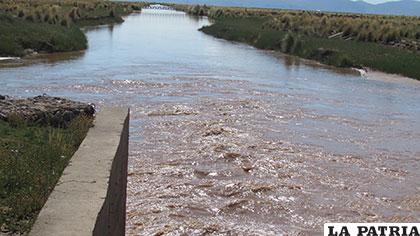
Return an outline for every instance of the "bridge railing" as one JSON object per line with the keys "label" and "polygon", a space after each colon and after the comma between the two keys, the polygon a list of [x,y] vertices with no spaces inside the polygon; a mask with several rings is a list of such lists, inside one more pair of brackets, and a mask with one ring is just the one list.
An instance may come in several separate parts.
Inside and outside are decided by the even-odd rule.
{"label": "bridge railing", "polygon": [[148,9],[163,10],[172,10],[174,9],[168,6],[160,5],[151,5],[143,8],[144,9]]}

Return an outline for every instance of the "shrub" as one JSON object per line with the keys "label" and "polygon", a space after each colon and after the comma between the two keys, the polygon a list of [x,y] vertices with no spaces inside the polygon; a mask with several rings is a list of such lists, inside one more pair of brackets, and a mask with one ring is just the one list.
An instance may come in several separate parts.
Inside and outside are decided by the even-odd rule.
{"label": "shrub", "polygon": [[25,14],[24,10],[19,10],[18,17],[22,18],[26,15]]}
{"label": "shrub", "polygon": [[35,20],[35,18],[33,14],[32,13],[31,11],[25,18],[27,21],[34,22]]}
{"label": "shrub", "polygon": [[397,32],[396,31],[393,31],[386,33],[383,38],[383,41],[387,42],[387,43],[396,41],[398,38]]}
{"label": "shrub", "polygon": [[74,21],[78,20],[80,17],[79,8],[76,7],[72,8],[72,9],[69,14],[69,17]]}
{"label": "shrub", "polygon": [[62,20],[61,18],[60,25],[63,26],[64,26],[68,28],[70,27],[70,20],[67,18],[63,18]]}
{"label": "shrub", "polygon": [[301,52],[303,48],[303,44],[301,40],[298,37],[294,42],[292,50],[293,53],[299,53]]}
{"label": "shrub", "polygon": [[281,51],[285,53],[291,53],[293,48],[293,46],[295,43],[295,38],[291,35],[293,34],[288,33],[283,39],[281,42]]}
{"label": "shrub", "polygon": [[110,17],[115,17],[116,15],[115,10],[116,9],[112,8],[109,14]]}
{"label": "shrub", "polygon": [[349,57],[345,55],[341,55],[338,57],[338,61],[337,66],[342,67],[351,67],[355,64],[349,59]]}

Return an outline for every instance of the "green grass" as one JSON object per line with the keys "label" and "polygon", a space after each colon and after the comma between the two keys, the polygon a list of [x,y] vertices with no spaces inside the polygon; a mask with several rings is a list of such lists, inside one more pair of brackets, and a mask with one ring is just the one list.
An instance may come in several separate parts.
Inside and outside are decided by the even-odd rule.
{"label": "green grass", "polygon": [[91,124],[91,118],[79,117],[70,122],[66,129],[41,126],[26,125],[20,118],[13,118],[8,122],[0,121],[0,224],[11,232],[18,233],[27,232],[32,225],[38,213],[44,204],[55,185],[61,175],[69,160],[84,138]]}
{"label": "green grass", "polygon": [[340,38],[346,40],[351,40],[367,42],[373,42],[415,51],[420,51],[420,17],[379,15],[365,14],[323,12],[273,9],[244,8],[232,7],[212,7],[196,5],[197,6],[181,5],[174,5],[175,8],[193,15],[205,15],[211,18],[234,17],[234,18],[255,17],[266,17],[263,27],[279,31],[289,31],[310,36],[314,36],[327,38],[331,37]]}
{"label": "green grass", "polygon": [[251,16],[249,17],[221,17],[215,18],[215,23],[210,26],[203,27],[201,31],[219,38],[246,43],[261,49],[265,49],[276,50],[301,57],[316,60],[326,64],[344,67],[367,67],[389,73],[399,74],[420,80],[420,53],[384,45],[379,43],[365,42],[353,40],[331,39],[309,35],[302,34],[298,32],[276,30],[264,27],[264,23],[271,17],[263,16]]}
{"label": "green grass", "polygon": [[90,26],[105,25],[112,24],[116,24],[124,22],[124,20],[119,16],[112,16],[114,17],[108,16],[104,16],[100,17],[95,17],[82,19],[77,21],[76,24],[80,27]]}
{"label": "green grass", "polygon": [[61,52],[74,51],[86,49],[87,45],[87,41],[85,36],[79,28],[75,26],[65,26],[49,24],[46,23],[32,22],[14,17],[7,14],[0,14],[0,56],[24,56],[24,49],[32,49],[39,52]]}
{"label": "green grass", "polygon": [[79,27],[108,24],[121,23],[123,22],[122,16],[129,14],[148,4],[133,2],[115,2],[96,0],[39,0],[35,1],[17,0],[9,0],[7,1],[0,1],[0,56],[24,56],[24,49],[32,49],[38,52],[62,52],[82,50],[87,48],[87,41],[85,36]]}

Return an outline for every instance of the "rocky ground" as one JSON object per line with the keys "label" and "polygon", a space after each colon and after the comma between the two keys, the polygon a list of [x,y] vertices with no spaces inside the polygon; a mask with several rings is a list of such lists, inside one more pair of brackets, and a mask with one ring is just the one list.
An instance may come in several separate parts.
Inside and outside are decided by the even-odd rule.
{"label": "rocky ground", "polygon": [[7,121],[17,117],[30,123],[41,124],[48,124],[54,126],[60,126],[64,125],[75,117],[79,115],[93,116],[95,112],[94,106],[90,104],[74,101],[68,99],[43,95],[30,98],[18,99],[0,95],[0,119]]}

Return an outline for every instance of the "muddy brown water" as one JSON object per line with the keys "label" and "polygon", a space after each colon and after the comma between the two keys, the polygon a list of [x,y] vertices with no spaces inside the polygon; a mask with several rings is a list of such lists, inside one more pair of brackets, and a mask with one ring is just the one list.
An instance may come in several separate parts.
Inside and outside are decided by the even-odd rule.
{"label": "muddy brown water", "polygon": [[23,67],[0,68],[0,94],[28,96],[46,93],[96,103],[99,109],[105,105],[131,106],[131,118],[127,222],[126,235],[320,235],[325,222],[418,222],[420,218],[420,173],[420,83],[414,80],[387,76],[375,73],[366,77],[345,71],[313,65],[307,62],[258,50],[248,46],[215,39],[196,30],[209,22],[206,18],[194,18],[175,11],[144,10],[141,14],[130,15],[122,25],[86,29],[90,48],[84,53],[47,57]]}

